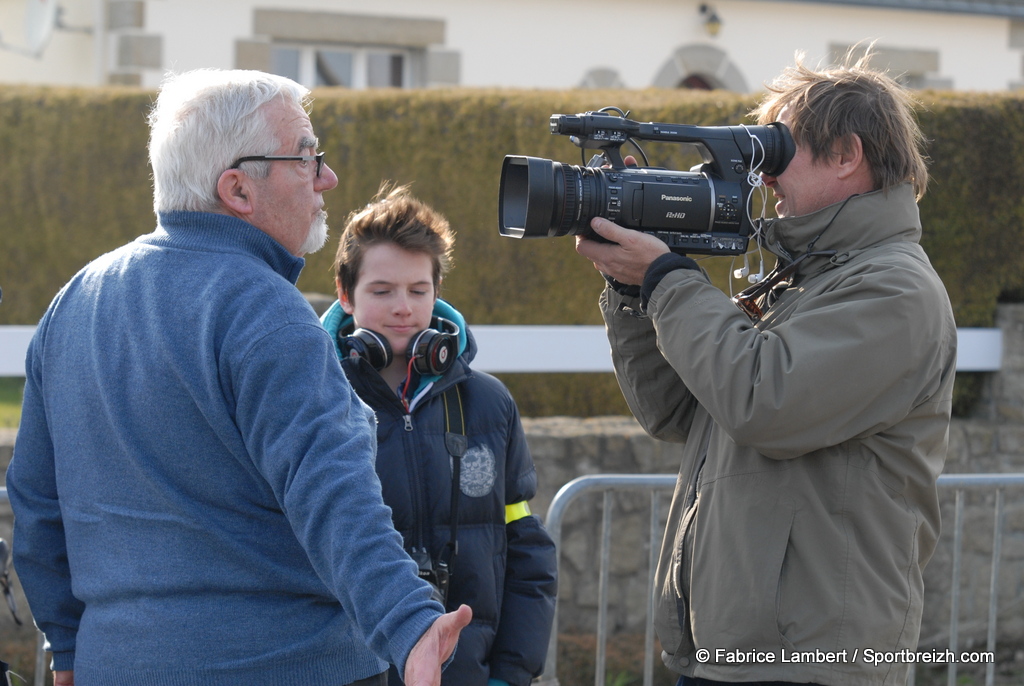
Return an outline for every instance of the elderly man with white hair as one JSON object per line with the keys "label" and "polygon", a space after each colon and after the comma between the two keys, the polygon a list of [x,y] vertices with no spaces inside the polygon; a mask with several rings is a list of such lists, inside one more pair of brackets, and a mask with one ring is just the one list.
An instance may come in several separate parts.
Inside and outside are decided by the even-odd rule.
{"label": "elderly man with white hair", "polygon": [[149,120],[157,229],[87,265],[60,291],[43,317],[28,352],[22,421],[6,482],[15,514],[14,561],[38,625],[46,635],[57,685],[304,685],[384,684],[388,662],[402,670],[407,684],[436,685],[471,612],[467,606],[445,615],[402,547],[374,471],[374,416],[352,391],[336,359],[333,342],[294,285],[304,264],[303,255],[321,248],[327,238],[322,194],[338,185],[335,173],[325,164],[307,114],[308,90],[287,79],[258,72],[201,70],[167,78]]}

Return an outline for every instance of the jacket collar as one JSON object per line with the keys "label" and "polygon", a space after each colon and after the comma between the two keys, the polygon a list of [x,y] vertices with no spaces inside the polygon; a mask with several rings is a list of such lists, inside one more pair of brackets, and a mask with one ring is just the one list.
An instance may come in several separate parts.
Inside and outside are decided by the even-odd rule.
{"label": "jacket collar", "polygon": [[140,237],[137,241],[157,245],[171,245],[188,249],[248,254],[266,263],[276,272],[294,285],[297,281],[305,263],[304,259],[291,254],[279,243],[257,227],[232,216],[216,213],[183,211],[158,212],[158,226],[154,233]]}
{"label": "jacket collar", "polygon": [[[905,183],[885,191],[881,190],[855,196],[806,215],[769,220],[765,235],[765,248],[779,257],[785,263],[789,263],[807,251],[812,244],[815,251],[836,251],[837,255],[850,255],[872,246],[898,241],[918,243],[921,236],[921,223],[912,185]],[[800,272],[807,268],[802,264]]]}
{"label": "jacket collar", "polygon": [[[459,343],[458,356],[469,353],[474,356],[476,351],[475,341],[471,341],[465,320],[461,313],[445,300],[438,298],[435,302],[432,315],[455,323],[459,328]],[[350,334],[354,328],[353,318],[342,309],[339,301],[335,300],[320,318],[321,323],[331,336],[335,343],[336,353],[340,359],[344,359],[338,341],[338,333]]]}
{"label": "jacket collar", "polygon": [[[437,391],[459,381],[467,375],[470,363],[475,356],[477,349],[474,337],[468,329],[463,315],[448,302],[439,298],[435,302],[432,314],[454,322],[459,328],[459,346],[456,364],[442,376],[424,376],[419,378],[414,397],[418,398],[420,394],[432,388]],[[344,335],[350,334],[354,328],[354,319],[341,308],[340,302],[336,300],[321,316],[321,323],[328,332],[335,344],[336,353],[346,373],[362,361],[346,359],[342,354],[338,338],[339,334]]]}

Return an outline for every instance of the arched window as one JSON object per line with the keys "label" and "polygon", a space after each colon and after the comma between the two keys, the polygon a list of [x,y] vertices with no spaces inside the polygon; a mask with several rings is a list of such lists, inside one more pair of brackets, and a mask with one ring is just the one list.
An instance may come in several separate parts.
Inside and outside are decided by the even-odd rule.
{"label": "arched window", "polygon": [[702,76],[697,74],[691,74],[680,81],[678,88],[698,90],[713,90],[713,86]]}
{"label": "arched window", "polygon": [[663,88],[722,89],[738,93],[750,93],[746,81],[737,66],[730,60],[725,52],[714,46],[699,44],[678,47],[665,61],[657,72],[652,84],[654,87]]}

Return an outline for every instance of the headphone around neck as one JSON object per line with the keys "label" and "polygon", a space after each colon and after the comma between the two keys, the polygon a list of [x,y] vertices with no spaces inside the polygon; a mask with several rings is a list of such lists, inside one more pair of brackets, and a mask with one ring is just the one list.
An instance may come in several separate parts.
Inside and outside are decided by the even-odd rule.
{"label": "headphone around neck", "polygon": [[[431,319],[431,328],[425,329],[412,336],[406,351],[406,358],[413,361],[413,369],[422,376],[436,376],[444,374],[452,366],[458,355],[458,339],[460,328],[452,321],[436,316]],[[394,358],[390,345],[385,337],[371,329],[359,328],[348,335],[343,335],[339,330],[338,343],[343,355],[350,358],[363,358],[375,369],[379,371],[390,365]]]}

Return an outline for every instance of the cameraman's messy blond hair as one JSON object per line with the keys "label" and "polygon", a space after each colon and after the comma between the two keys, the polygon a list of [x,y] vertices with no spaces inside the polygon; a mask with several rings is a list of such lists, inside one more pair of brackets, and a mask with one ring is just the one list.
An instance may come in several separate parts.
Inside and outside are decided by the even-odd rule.
{"label": "cameraman's messy blond hair", "polygon": [[356,286],[366,250],[373,245],[391,243],[410,252],[426,254],[431,257],[435,298],[438,294],[442,277],[451,269],[454,235],[445,217],[410,194],[408,185],[396,186],[385,180],[372,201],[365,207],[350,213],[341,237],[334,264],[334,271],[342,292],[351,300]]}
{"label": "cameraman's messy blond hair", "polygon": [[915,100],[907,89],[890,77],[867,66],[872,54],[872,45],[858,59],[856,46],[849,50],[839,66],[816,70],[805,66],[803,53],[796,53],[795,64],[766,86],[769,93],[752,114],[761,125],[777,121],[783,109],[789,108],[791,132],[798,145],[808,148],[814,161],[829,157],[836,145],[843,149],[852,134],[859,136],[877,189],[888,189],[908,181],[912,183],[918,200],[925,194],[928,178],[926,161],[921,151],[924,140],[914,112]]}

